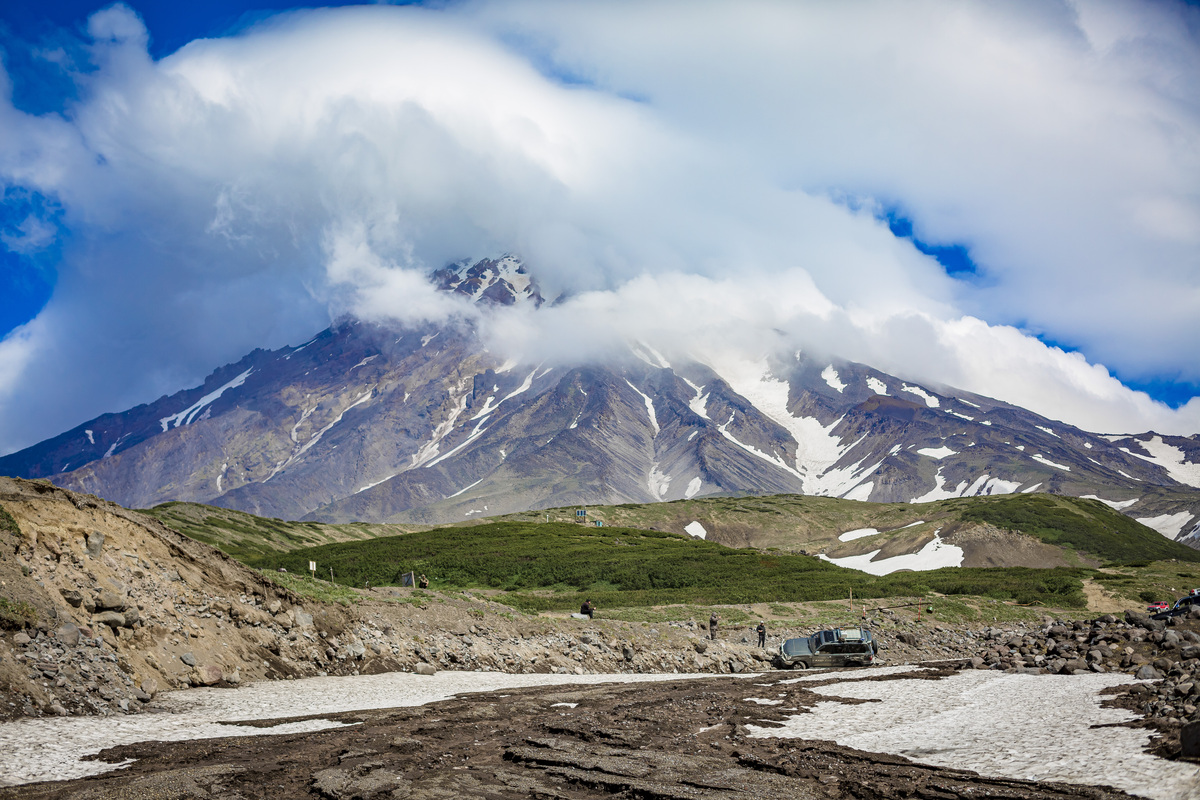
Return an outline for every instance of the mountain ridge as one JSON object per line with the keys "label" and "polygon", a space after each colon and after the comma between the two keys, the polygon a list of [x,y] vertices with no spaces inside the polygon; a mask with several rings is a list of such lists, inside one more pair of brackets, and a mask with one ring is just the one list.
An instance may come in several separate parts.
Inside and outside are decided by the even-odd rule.
{"label": "mountain ridge", "polygon": [[[925,502],[950,497],[1036,491],[1095,498],[1149,524],[1165,536],[1196,546],[1200,537],[1200,437],[1097,435],[978,394],[905,380],[861,364],[795,351],[756,359],[665,356],[648,343],[632,341],[624,358],[601,364],[531,364],[490,353],[471,323],[399,328],[347,319],[295,347],[256,351],[213,372],[202,384],[118,414],[107,414],[0,460],[0,473],[39,478],[138,508],[173,500],[205,502],[271,517],[338,522],[355,520],[431,524],[554,506],[671,500],[723,494],[805,494],[884,502]],[[516,257],[459,262],[434,274],[439,287],[484,306],[543,305],[536,282]]]}

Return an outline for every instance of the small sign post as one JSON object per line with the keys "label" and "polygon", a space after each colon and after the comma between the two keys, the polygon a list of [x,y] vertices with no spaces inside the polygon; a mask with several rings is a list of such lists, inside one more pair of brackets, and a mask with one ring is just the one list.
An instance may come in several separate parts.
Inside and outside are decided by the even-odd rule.
{"label": "small sign post", "polygon": [[316,562],[309,560],[309,569],[312,574],[314,581],[315,579]]}

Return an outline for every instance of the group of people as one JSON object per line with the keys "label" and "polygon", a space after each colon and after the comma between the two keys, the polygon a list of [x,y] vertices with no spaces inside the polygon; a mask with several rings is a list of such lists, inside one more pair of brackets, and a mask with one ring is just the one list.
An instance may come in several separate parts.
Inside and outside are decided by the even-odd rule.
{"label": "group of people", "polygon": [[[714,610],[711,615],[709,621],[709,635],[711,640],[715,641],[717,638],[717,633],[720,617]],[[758,636],[758,647],[766,648],[766,626],[764,621],[760,621],[755,630]]]}

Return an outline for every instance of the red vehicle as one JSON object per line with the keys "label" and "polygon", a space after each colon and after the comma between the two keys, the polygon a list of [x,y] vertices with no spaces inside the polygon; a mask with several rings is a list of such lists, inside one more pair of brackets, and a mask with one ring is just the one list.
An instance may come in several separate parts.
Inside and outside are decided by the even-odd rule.
{"label": "red vehicle", "polygon": [[1162,601],[1152,603],[1147,607],[1147,611],[1152,612],[1158,612],[1167,610],[1170,606],[1168,602]]}

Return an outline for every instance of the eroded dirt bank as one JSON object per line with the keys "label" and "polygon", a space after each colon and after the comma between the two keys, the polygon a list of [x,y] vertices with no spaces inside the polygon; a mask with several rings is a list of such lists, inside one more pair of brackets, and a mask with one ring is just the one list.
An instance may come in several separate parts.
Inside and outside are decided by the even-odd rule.
{"label": "eroded dirt bank", "polygon": [[[735,680],[721,678],[624,685],[522,689],[461,697],[421,707],[330,715],[354,726],[312,733],[117,747],[102,754],[109,761],[137,760],[125,770],[83,780],[0,789],[0,798],[95,800],[111,798],[321,798],[344,800],[392,797],[585,798],[611,796],[700,800],[707,798],[1027,798],[1099,800],[1129,796],[1106,788],[985,778],[970,772],[918,765],[899,757],[862,752],[828,742],[751,738],[748,728],[778,721],[830,698],[811,690],[826,681],[787,682],[783,673],[770,677]],[[935,679],[946,670],[862,678],[866,680]],[[773,704],[753,702],[752,695],[767,696]]]}

